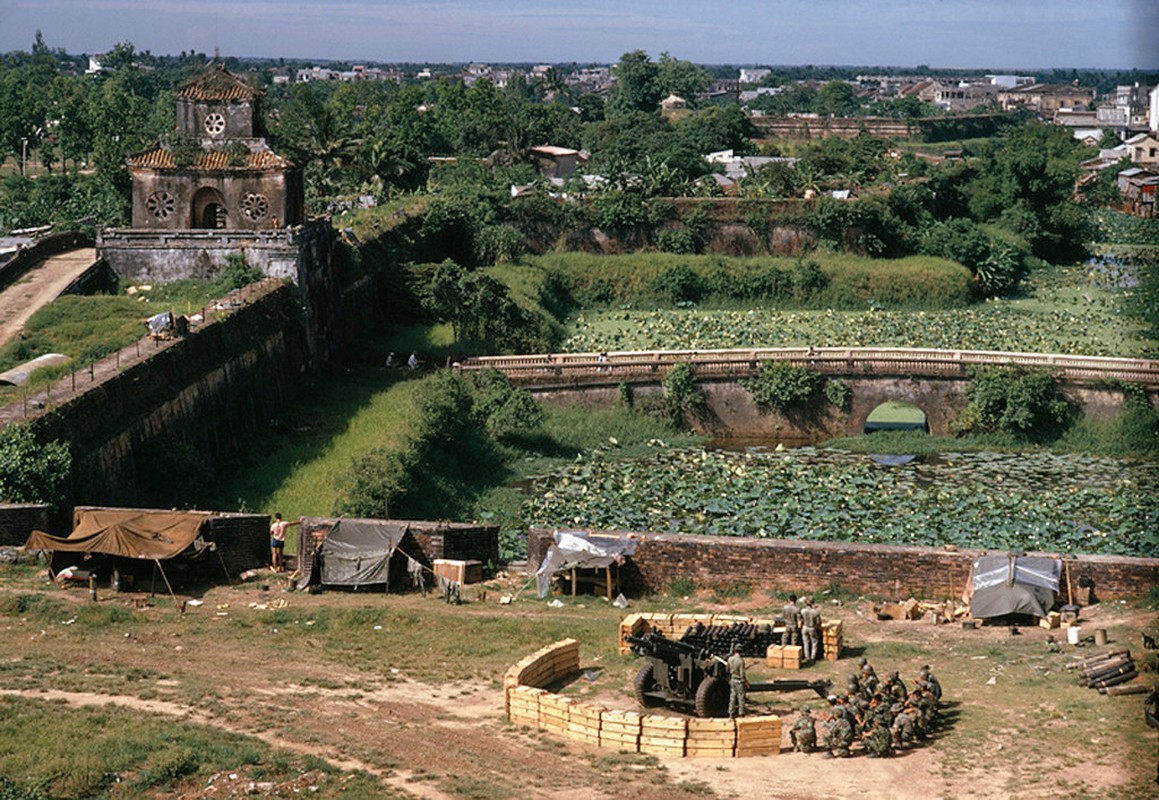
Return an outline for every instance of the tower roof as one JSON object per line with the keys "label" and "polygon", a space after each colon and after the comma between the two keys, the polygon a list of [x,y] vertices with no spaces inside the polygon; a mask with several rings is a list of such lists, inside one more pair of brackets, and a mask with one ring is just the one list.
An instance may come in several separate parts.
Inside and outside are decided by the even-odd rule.
{"label": "tower roof", "polygon": [[176,96],[197,101],[218,101],[251,100],[262,93],[242,79],[226,70],[223,64],[212,65],[208,70],[185,83],[177,90]]}

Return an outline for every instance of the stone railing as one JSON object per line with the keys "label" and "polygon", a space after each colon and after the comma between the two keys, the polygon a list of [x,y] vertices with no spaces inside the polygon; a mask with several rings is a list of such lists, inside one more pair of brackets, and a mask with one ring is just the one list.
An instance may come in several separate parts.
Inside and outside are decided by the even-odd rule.
{"label": "stone railing", "polygon": [[704,719],[677,717],[611,709],[548,691],[547,687],[579,672],[579,645],[575,639],[565,639],[552,644],[522,659],[507,670],[504,679],[507,716],[513,724],[531,727],[584,744],[624,752],[638,752],[661,756],[729,758],[779,754],[781,741],[781,719],[774,715]]}
{"label": "stone railing", "polygon": [[692,364],[699,378],[740,378],[754,375],[765,362],[783,361],[827,374],[907,377],[966,378],[970,366],[1020,367],[1051,371],[1060,380],[1072,382],[1125,381],[1159,389],[1159,360],[986,351],[886,348],[815,348],[799,347],[708,350],[623,351],[602,353],[571,353],[501,356],[469,358],[455,365],[458,371],[471,371],[492,368],[502,371],[515,382],[533,385],[615,384],[622,380],[637,381],[659,380],[676,363]]}

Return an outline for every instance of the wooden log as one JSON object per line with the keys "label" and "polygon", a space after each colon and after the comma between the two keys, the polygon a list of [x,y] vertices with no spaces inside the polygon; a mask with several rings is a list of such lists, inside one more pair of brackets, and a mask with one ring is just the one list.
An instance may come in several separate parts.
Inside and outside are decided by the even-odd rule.
{"label": "wooden log", "polygon": [[1102,694],[1114,696],[1148,693],[1150,689],[1146,684],[1141,683],[1130,685],[1117,685],[1109,687],[1102,687],[1097,690]]}
{"label": "wooden log", "polygon": [[1091,688],[1099,689],[1108,688],[1123,683],[1127,682],[1137,677],[1138,673],[1133,669],[1129,672],[1125,673],[1109,678],[1091,684]]}
{"label": "wooden log", "polygon": [[1125,648],[1123,649],[1109,651],[1092,655],[1077,659],[1066,665],[1066,669],[1083,669],[1096,663],[1102,661],[1122,655],[1130,656],[1130,650]]}

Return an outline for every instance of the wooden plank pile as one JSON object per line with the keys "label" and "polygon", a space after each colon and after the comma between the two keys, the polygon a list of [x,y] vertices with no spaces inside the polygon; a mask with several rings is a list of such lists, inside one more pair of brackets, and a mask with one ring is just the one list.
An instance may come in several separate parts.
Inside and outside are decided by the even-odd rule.
{"label": "wooden plank pile", "polygon": [[602,717],[606,710],[601,707],[576,702],[572,704],[570,708],[567,732],[568,739],[598,747],[601,743]]}
{"label": "wooden plank pile", "polygon": [[567,677],[579,671],[579,642],[574,639],[565,639],[548,646],[522,659],[506,671],[504,678],[505,688],[518,685],[543,687],[549,684]]}
{"label": "wooden plank pile", "polygon": [[570,711],[574,701],[570,698],[562,695],[546,693],[539,697],[539,728],[549,733],[567,736],[569,731]]}
{"label": "wooden plank pile", "polygon": [[742,717],[736,719],[736,736],[735,757],[747,757],[779,754],[781,745],[781,719],[774,715]]}
{"label": "wooden plank pile", "polygon": [[691,718],[687,720],[687,732],[685,752],[688,757],[707,757],[730,758],[734,756],[736,743],[736,722],[729,718],[715,718],[711,719]]}
{"label": "wooden plank pile", "polygon": [[688,720],[684,718],[653,715],[642,715],[641,722],[639,752],[663,756],[684,756]]}
{"label": "wooden plank pile", "polygon": [[1117,649],[1081,658],[1067,665],[1067,669],[1077,669],[1079,673],[1079,685],[1098,690],[1101,694],[1114,695],[1141,693],[1149,691],[1145,684],[1125,685],[1139,675],[1129,649]]}
{"label": "wooden plank pile", "polygon": [[639,752],[641,725],[641,714],[635,711],[607,710],[601,715],[600,746],[606,748],[630,752]]}
{"label": "wooden plank pile", "polygon": [[506,691],[508,717],[513,724],[534,727],[539,727],[539,697],[547,693],[545,689],[529,686],[513,686]]}

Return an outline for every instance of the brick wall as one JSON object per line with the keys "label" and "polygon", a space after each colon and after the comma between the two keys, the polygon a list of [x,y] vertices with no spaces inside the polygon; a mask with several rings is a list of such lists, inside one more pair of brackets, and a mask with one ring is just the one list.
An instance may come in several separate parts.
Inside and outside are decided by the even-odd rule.
{"label": "brick wall", "polygon": [[[944,598],[963,594],[973,560],[985,550],[948,550],[939,548],[669,534],[636,534],[640,539],[636,552],[621,568],[621,582],[627,591],[660,591],[677,578],[688,578],[703,586],[724,586],[747,582],[755,587],[772,587],[811,592],[823,589],[835,582],[852,591],[879,596]],[[1080,577],[1093,579],[1096,597],[1107,599],[1140,594],[1159,582],[1159,559],[1083,555],[1070,563],[1071,582],[1077,589]],[[532,528],[529,532],[528,571],[537,569],[552,541],[552,529]]]}
{"label": "brick wall", "polygon": [[46,505],[18,504],[0,504],[0,546],[9,546],[16,547],[23,546],[32,530],[50,531],[50,507]]}

